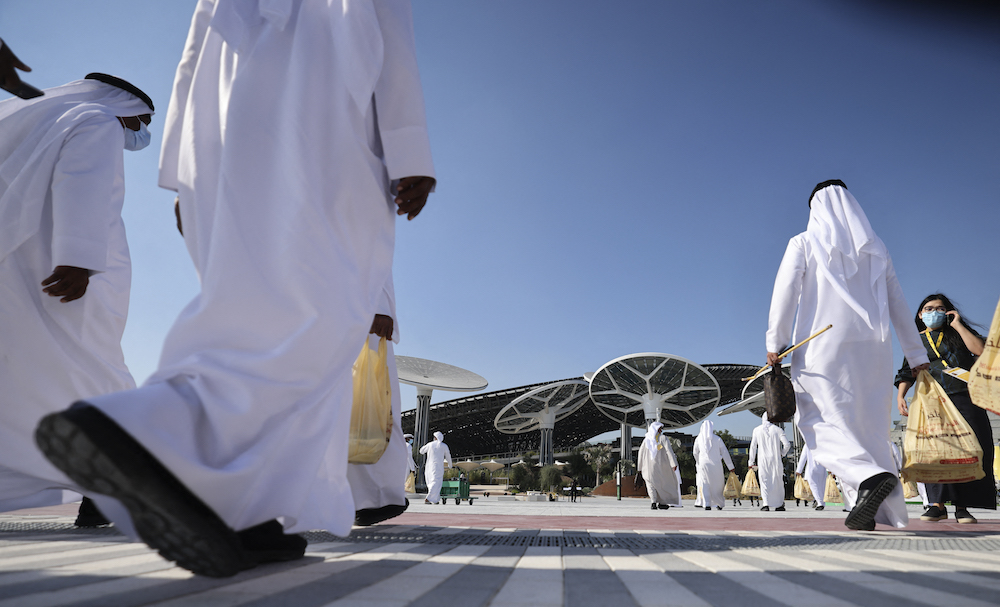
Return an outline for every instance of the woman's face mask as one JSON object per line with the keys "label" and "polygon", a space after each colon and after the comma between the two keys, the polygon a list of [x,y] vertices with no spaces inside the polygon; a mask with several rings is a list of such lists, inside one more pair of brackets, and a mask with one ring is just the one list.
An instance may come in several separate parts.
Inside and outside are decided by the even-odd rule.
{"label": "woman's face mask", "polygon": [[141,150],[149,145],[151,138],[151,134],[144,123],[140,121],[140,127],[138,131],[134,131],[126,127],[124,128],[125,140],[124,150],[135,151]]}
{"label": "woman's face mask", "polygon": [[921,315],[921,319],[928,328],[932,329],[936,329],[944,325],[947,317],[946,313],[941,311],[933,311],[931,312],[926,312]]}

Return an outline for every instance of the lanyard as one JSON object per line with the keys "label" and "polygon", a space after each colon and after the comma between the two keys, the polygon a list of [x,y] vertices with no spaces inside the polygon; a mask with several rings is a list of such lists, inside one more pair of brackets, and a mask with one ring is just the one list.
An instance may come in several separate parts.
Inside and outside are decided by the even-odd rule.
{"label": "lanyard", "polygon": [[939,333],[937,340],[937,345],[931,337],[931,331],[929,328],[925,333],[926,338],[930,346],[941,361],[946,369],[950,367],[950,366],[938,350],[938,346],[940,346],[943,336],[943,331]]}

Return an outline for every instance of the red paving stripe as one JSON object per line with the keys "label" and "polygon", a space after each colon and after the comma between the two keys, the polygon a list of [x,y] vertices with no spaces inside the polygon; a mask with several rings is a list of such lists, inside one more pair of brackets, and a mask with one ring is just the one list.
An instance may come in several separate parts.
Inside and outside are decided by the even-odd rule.
{"label": "red paving stripe", "polygon": [[[584,530],[591,529],[677,531],[782,531],[811,532],[848,531],[842,520],[829,518],[815,519],[778,516],[771,518],[741,518],[720,516],[713,512],[701,517],[678,516],[650,517],[543,516],[534,516],[457,514],[405,513],[382,524],[433,526],[446,527],[450,526],[492,528],[545,529]],[[983,522],[973,525],[941,522],[935,523],[912,520],[905,531],[953,531],[987,533],[1000,533],[1000,521]],[[878,525],[876,531],[894,531],[891,527]]]}

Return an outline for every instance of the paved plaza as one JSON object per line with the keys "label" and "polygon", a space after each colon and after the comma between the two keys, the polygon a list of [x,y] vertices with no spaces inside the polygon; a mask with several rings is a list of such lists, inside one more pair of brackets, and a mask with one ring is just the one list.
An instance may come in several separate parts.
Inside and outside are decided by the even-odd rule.
{"label": "paved plaza", "polygon": [[76,504],[0,514],[0,607],[120,607],[154,605],[163,607],[272,606],[545,606],[829,606],[994,606],[1000,603],[1000,514],[975,509],[977,525],[919,522],[920,507],[910,506],[911,526],[901,531],[879,526],[874,532],[852,532],[843,527],[843,511],[829,507],[821,513],[786,501],[787,512],[762,512],[745,504],[709,512],[691,507],[652,512],[646,499],[584,498],[580,503],[508,502],[492,498],[458,506],[413,504],[405,514],[382,525],[354,529],[349,539],[311,531],[306,559],[260,567],[226,579],[200,578],[169,564],[142,544],[130,542],[111,528],[85,530],[72,527]]}

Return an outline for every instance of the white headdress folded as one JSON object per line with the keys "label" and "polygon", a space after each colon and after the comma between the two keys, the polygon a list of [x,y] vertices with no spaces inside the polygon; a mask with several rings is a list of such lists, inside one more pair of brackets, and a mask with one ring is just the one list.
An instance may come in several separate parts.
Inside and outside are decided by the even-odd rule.
{"label": "white headdress folded", "polygon": [[[885,274],[888,263],[888,253],[882,241],[874,232],[864,212],[856,200],[847,189],[839,185],[830,185],[817,191],[810,200],[810,216],[806,232],[816,259],[818,272],[829,282],[844,301],[874,330],[880,331],[883,340],[887,338],[889,329],[888,300]],[[870,291],[878,310],[868,310],[857,299],[853,293],[864,293]],[[857,273],[861,264],[867,264],[870,269],[870,280],[860,282]]]}
{"label": "white headdress folded", "polygon": [[714,426],[713,422],[709,420],[705,420],[702,424],[698,435],[695,441],[695,445],[699,445],[702,451],[707,451],[711,446],[714,439]]}
{"label": "white headdress folded", "polygon": [[439,431],[435,431],[433,435],[435,439],[439,441],[443,441],[444,438],[444,434]]}
{"label": "white headdress folded", "polygon": [[658,449],[657,434],[664,425],[660,422],[654,422],[650,423],[645,435],[642,446],[648,449],[651,453],[655,455]]}

